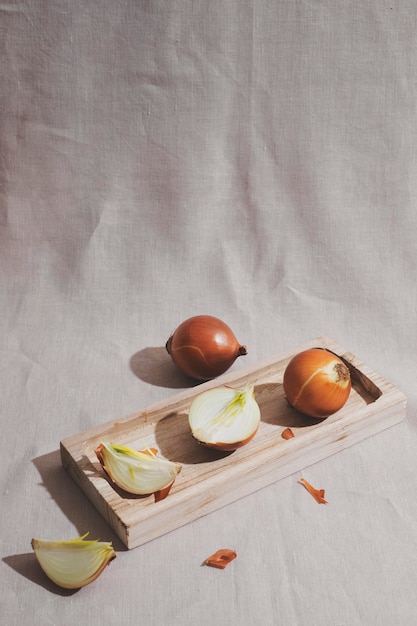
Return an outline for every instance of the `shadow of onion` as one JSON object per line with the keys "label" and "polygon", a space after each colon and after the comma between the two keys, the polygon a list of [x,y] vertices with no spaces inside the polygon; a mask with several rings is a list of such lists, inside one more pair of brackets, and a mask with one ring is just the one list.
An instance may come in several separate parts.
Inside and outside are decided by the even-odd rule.
{"label": "shadow of onion", "polygon": [[295,427],[299,428],[311,426],[323,422],[325,418],[311,418],[304,415],[292,407],[286,399],[282,383],[266,383],[255,386],[255,398],[261,410],[261,420],[266,423],[273,424],[280,427]]}
{"label": "shadow of onion", "polygon": [[[93,505],[75,483],[62,465],[59,449],[56,451],[43,455],[32,460],[40,475],[41,479],[40,485],[45,488],[52,498],[58,505],[63,513],[77,529],[79,536],[89,531],[89,539],[99,539],[103,541],[112,541],[114,549],[118,551],[125,551],[126,548]],[[54,539],[74,539],[75,535],[71,537],[54,537]],[[43,537],[39,538],[48,539]]]}
{"label": "shadow of onion", "polygon": [[155,437],[157,446],[162,456],[170,460],[184,464],[195,464],[211,462],[215,461],[230,455],[233,452],[226,452],[207,447],[197,441],[192,435],[188,420],[188,414],[184,413],[177,414],[173,413],[158,421],[155,426]]}
{"label": "shadow of onion", "polygon": [[77,593],[81,589],[68,589],[62,588],[57,585],[48,578],[41,568],[33,552],[7,556],[2,559],[4,563],[5,563],[19,574],[34,583],[57,595],[66,597]]}
{"label": "shadow of onion", "polygon": [[163,345],[159,347],[148,347],[141,350],[134,354],[130,360],[130,367],[132,371],[137,377],[145,382],[155,386],[177,389],[184,389],[196,386],[202,383],[189,377],[184,374],[176,367]]}

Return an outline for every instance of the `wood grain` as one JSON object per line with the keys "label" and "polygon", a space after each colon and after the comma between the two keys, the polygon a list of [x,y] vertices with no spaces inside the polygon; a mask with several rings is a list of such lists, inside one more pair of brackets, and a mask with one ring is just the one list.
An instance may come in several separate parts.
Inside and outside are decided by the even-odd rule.
{"label": "wood grain", "polygon": [[[62,464],[126,546],[133,548],[173,530],[346,448],[404,419],[406,410],[406,397],[400,391],[329,337],[323,336],[278,356],[194,387],[144,409],[62,440],[60,444]],[[191,435],[188,423],[188,412],[192,399],[205,390],[225,383],[238,388],[248,381],[255,386],[255,395],[261,410],[261,423],[255,438],[245,446],[232,453],[220,453],[198,444]],[[349,400],[341,410],[324,420],[314,420],[304,417],[289,406],[284,395],[282,384],[284,370],[292,356],[309,347],[327,348],[342,358],[350,369],[353,385]],[[94,452],[99,443],[106,441],[122,444],[141,450],[145,445],[157,448],[165,458],[181,463],[183,467],[166,499],[156,503],[153,497],[134,497],[114,488],[104,473]],[[295,435],[289,441],[282,438],[281,433],[289,426]]]}

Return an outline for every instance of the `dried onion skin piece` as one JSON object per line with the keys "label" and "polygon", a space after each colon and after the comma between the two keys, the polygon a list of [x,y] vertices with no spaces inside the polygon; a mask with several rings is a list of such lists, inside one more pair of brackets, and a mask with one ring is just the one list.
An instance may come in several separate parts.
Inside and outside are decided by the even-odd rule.
{"label": "dried onion skin piece", "polygon": [[237,557],[236,551],[227,548],[223,548],[218,550],[204,561],[204,564],[213,567],[220,569],[225,569],[229,563]]}
{"label": "dried onion skin piece", "polygon": [[288,440],[295,437],[293,436],[295,436],[291,428],[287,427],[289,428],[286,428],[282,431],[281,436],[283,439]]}
{"label": "dried onion skin piece", "polygon": [[325,490],[323,489],[317,489],[312,486],[306,479],[302,478],[300,478],[298,482],[303,485],[306,489],[319,504],[328,504],[324,497],[325,495]]}

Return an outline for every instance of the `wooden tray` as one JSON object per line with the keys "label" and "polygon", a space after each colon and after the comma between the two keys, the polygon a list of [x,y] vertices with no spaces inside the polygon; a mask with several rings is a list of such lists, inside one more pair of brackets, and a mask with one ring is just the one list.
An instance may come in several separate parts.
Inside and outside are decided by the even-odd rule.
{"label": "wooden tray", "polygon": [[[284,354],[196,386],[138,412],[104,424],[63,440],[60,444],[62,464],[126,546],[133,548],[179,527],[344,449],[404,419],[406,407],[406,396],[329,337],[321,337]],[[254,384],[256,398],[261,409],[261,424],[255,438],[245,446],[229,454],[216,452],[197,443],[191,435],[188,423],[188,410],[193,397],[207,389],[225,383],[238,388],[246,382]],[[310,347],[328,348],[340,356],[350,368],[353,386],[347,404],[334,415],[321,421],[305,418],[289,406],[284,396],[282,380],[286,365],[295,354]],[[103,441],[124,444],[136,449],[143,449],[145,445],[157,448],[162,456],[182,464],[182,469],[166,499],[156,503],[153,496],[135,497],[114,488],[104,473],[93,450]],[[289,440],[282,439],[281,432],[290,426],[296,436]]]}

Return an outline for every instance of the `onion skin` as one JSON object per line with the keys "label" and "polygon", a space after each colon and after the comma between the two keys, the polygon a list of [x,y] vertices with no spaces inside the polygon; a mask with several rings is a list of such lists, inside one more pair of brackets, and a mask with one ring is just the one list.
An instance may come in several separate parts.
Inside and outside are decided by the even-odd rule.
{"label": "onion skin", "polygon": [[331,415],[343,407],[349,396],[351,388],[351,382],[349,370],[339,357],[327,350],[319,348],[312,348],[296,355],[289,363],[284,373],[283,384],[287,400],[292,407],[309,417],[318,418],[325,418]]}
{"label": "onion skin", "polygon": [[204,561],[204,564],[213,567],[221,569],[225,569],[229,563],[237,557],[236,551],[230,549],[226,549],[222,549],[218,550]]}
{"label": "onion skin", "polygon": [[166,342],[166,349],[175,364],[183,373],[192,378],[203,381],[215,378],[229,369],[239,355],[247,355],[247,348],[239,343],[229,326],[219,319],[208,315],[198,315],[190,318],[181,323]]}

